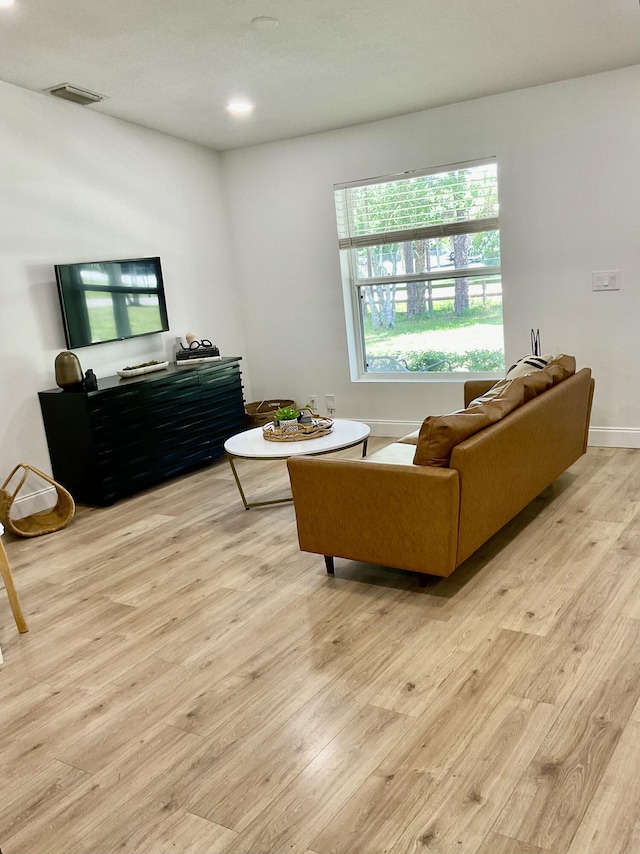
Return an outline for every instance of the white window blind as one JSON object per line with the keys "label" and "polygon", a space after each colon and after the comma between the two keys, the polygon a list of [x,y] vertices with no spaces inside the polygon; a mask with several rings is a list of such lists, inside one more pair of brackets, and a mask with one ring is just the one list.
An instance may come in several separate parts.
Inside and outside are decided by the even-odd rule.
{"label": "white window blind", "polygon": [[464,234],[492,231],[498,228],[497,169],[495,161],[483,161],[422,173],[407,173],[369,181],[335,186],[335,195],[339,242],[340,249],[347,249]]}

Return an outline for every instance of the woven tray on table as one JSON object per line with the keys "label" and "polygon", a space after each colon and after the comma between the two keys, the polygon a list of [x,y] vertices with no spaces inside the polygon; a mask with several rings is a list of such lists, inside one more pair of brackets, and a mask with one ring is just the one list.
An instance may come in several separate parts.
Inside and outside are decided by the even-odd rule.
{"label": "woven tray on table", "polygon": [[248,403],[245,406],[245,411],[248,417],[248,422],[251,427],[255,427],[262,426],[273,421],[275,412],[281,408],[296,408],[294,400],[290,399],[279,398]]}
{"label": "woven tray on table", "polygon": [[263,438],[269,441],[288,442],[299,441],[318,438],[329,434],[333,428],[333,423],[332,419],[324,418],[314,418],[310,424],[306,424],[298,423],[296,431],[289,429],[284,431],[278,427],[272,422],[263,426]]}

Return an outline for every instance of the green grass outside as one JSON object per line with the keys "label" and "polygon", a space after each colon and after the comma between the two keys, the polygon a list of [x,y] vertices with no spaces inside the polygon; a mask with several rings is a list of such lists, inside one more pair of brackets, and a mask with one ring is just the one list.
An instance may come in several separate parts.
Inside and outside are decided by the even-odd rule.
{"label": "green grass outside", "polygon": [[374,329],[370,317],[366,316],[364,324],[365,342],[367,357],[390,356],[406,364],[410,371],[423,371],[435,363],[439,363],[437,370],[499,372],[504,370],[502,323],[502,305],[497,301],[471,307],[460,316],[456,316],[453,311],[453,301],[441,301],[435,308],[433,314],[409,318],[406,314],[406,304],[398,307],[395,328]]}
{"label": "green grass outside", "polygon": [[472,307],[468,309],[460,316],[455,315],[453,309],[453,301],[442,302],[436,307],[431,315],[426,314],[419,317],[408,317],[406,313],[406,305],[397,306],[396,315],[396,326],[392,329],[374,329],[370,316],[365,317],[365,334],[368,342],[373,344],[385,341],[406,334],[416,334],[472,327],[479,324],[501,326],[503,321],[501,305],[496,303],[481,307]]}

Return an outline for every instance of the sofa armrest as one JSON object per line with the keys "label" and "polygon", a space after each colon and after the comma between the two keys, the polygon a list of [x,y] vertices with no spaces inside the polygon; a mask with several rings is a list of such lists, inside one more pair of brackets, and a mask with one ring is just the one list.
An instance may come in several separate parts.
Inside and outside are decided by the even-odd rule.
{"label": "sofa armrest", "polygon": [[454,570],[456,563],[459,505],[459,475],[455,470],[370,462],[366,460],[339,460],[310,457],[295,457],[287,460],[294,501],[300,548],[305,551],[401,568],[417,572],[446,576]]}

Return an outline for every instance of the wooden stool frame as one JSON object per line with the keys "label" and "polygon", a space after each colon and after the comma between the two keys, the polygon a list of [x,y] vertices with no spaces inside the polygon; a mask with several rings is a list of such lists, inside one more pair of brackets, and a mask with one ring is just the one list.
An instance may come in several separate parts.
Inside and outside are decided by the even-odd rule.
{"label": "wooden stool frame", "polygon": [[0,523],[0,570],[14,618],[19,632],[24,633],[28,631],[28,627],[23,613],[13,579],[4,545],[2,541],[2,534],[5,532],[3,527]]}

